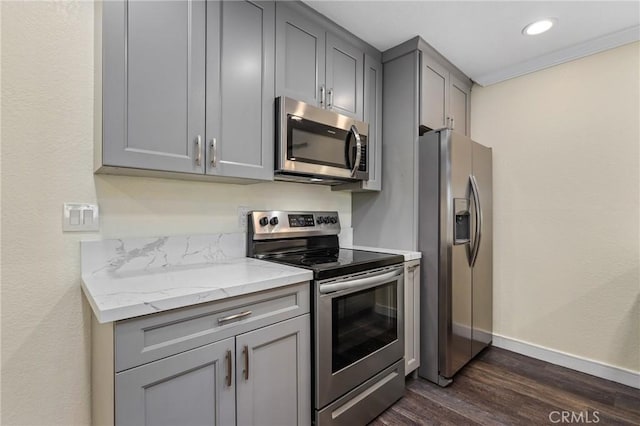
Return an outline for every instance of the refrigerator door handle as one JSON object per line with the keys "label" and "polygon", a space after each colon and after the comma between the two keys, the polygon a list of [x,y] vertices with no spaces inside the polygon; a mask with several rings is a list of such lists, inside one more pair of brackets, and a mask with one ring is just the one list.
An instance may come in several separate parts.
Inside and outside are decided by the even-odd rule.
{"label": "refrigerator door handle", "polygon": [[475,264],[478,254],[480,246],[482,235],[482,223],[483,219],[482,214],[482,210],[480,202],[480,197],[478,188],[477,181],[474,175],[470,175],[471,192],[473,199],[475,207],[475,215],[476,223],[473,247],[471,254],[471,260],[470,265],[472,268]]}

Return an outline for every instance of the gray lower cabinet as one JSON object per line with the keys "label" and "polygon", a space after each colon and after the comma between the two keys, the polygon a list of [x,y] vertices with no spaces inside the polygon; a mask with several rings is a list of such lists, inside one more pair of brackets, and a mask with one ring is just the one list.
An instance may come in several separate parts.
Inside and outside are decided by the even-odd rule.
{"label": "gray lower cabinet", "polygon": [[99,69],[97,81],[102,81],[102,138],[96,138],[96,172],[157,175],[163,172],[177,172],[188,178],[218,177],[263,180],[273,180],[273,134],[275,5],[273,1],[223,1],[181,0],[157,1],[116,0],[99,3],[96,9],[102,16],[102,30],[96,38],[97,48],[102,50],[102,65]]}
{"label": "gray lower cabinet", "polygon": [[236,341],[237,424],[244,426],[254,425],[259,426],[304,425],[310,424],[311,406],[310,387],[311,389],[309,344],[310,340],[310,318],[308,314],[237,336]]}
{"label": "gray lower cabinet", "polygon": [[229,425],[255,426],[308,425],[311,419],[310,394],[310,318],[307,314],[163,359],[116,374],[115,385],[116,425],[153,425],[180,426]]}
{"label": "gray lower cabinet", "polygon": [[299,12],[297,5],[291,5],[286,2],[278,2],[276,6],[276,96],[287,96],[320,107],[329,109],[362,120],[363,116],[363,93],[364,51],[353,43],[327,29],[322,23]]}
{"label": "gray lower cabinet", "polygon": [[188,426],[217,425],[235,425],[235,408],[234,369],[230,368],[233,358],[234,338],[229,338],[224,340],[163,359],[116,374],[115,385],[115,424],[120,425]]}
{"label": "gray lower cabinet", "polygon": [[283,287],[105,324],[98,324],[94,318],[92,324],[92,424],[113,426],[144,425],[274,425],[309,425],[311,421],[311,383],[310,290],[308,281]]}
{"label": "gray lower cabinet", "polygon": [[417,369],[420,364],[420,264],[420,260],[405,261],[405,290],[404,294],[405,320],[405,375],[408,375]]}

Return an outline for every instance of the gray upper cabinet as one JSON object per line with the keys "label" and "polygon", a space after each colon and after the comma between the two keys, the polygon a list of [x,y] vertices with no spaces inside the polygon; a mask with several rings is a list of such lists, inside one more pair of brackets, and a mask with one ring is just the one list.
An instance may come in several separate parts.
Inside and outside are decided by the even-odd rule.
{"label": "gray upper cabinet", "polygon": [[320,107],[329,109],[362,120],[363,116],[363,89],[364,51],[356,45],[330,31],[318,21],[305,16],[293,6],[279,1],[276,7],[276,96],[287,96]]}
{"label": "gray upper cabinet", "polygon": [[142,425],[167,426],[182,425],[186,426],[219,425],[235,425],[235,393],[232,363],[234,339],[231,338],[166,358],[116,374],[115,383],[115,425]]}
{"label": "gray upper cabinet", "polygon": [[469,82],[462,80],[451,74],[449,88],[450,96],[449,111],[452,122],[450,124],[452,128],[457,132],[470,137],[470,97],[471,87]]}
{"label": "gray upper cabinet", "polygon": [[324,93],[325,67],[325,30],[321,25],[310,19],[305,18],[283,3],[278,1],[276,8],[276,95],[289,97],[320,107]]}
{"label": "gray upper cabinet", "polygon": [[470,110],[470,100],[471,82],[452,66],[443,65],[444,61],[436,59],[435,55],[431,55],[424,49],[421,53],[420,100],[420,125],[433,129],[449,127],[462,134],[469,136]]}
{"label": "gray upper cabinet", "polygon": [[420,97],[421,101],[420,106],[420,112],[421,124],[432,129],[442,128],[447,126],[447,121],[449,106],[449,72],[437,62],[424,54],[421,57],[421,72]]}
{"label": "gray upper cabinet", "polygon": [[203,163],[198,161],[198,146],[203,144],[205,128],[205,4],[201,1],[109,1],[102,3],[103,19],[102,47],[103,51],[103,116],[102,165],[190,173],[204,173]]}
{"label": "gray upper cabinet", "polygon": [[380,61],[365,53],[364,66],[364,121],[369,124],[368,145],[368,159],[369,179],[366,181],[356,182],[332,186],[332,190],[338,191],[343,190],[357,192],[380,191],[382,188],[382,117],[383,67]]}
{"label": "gray upper cabinet", "polygon": [[328,32],[326,36],[326,107],[339,113],[359,118],[363,116],[363,52],[351,44]]}
{"label": "gray upper cabinet", "polygon": [[275,7],[273,2],[230,1],[226,2],[208,1],[207,6],[207,116],[206,120],[207,150],[205,154],[207,174],[223,176],[267,180],[273,180],[274,120],[274,63],[275,47],[274,43]]}
{"label": "gray upper cabinet", "polygon": [[160,175],[164,172],[187,173],[191,178],[272,180],[274,155],[274,106],[275,6],[273,1],[158,1],[125,0],[102,2],[97,11],[102,10],[102,143],[97,146],[96,171],[129,174],[143,174]]}

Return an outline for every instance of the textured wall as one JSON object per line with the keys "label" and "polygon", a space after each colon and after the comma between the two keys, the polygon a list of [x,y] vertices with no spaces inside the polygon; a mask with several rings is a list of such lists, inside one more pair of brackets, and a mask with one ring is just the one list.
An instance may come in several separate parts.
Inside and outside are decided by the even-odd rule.
{"label": "textured wall", "polygon": [[472,137],[479,142],[494,147],[494,272],[494,327],[497,334],[640,372],[640,348],[639,207],[640,85],[639,42],[484,88],[475,87],[472,96]]}
{"label": "textured wall", "polygon": [[[124,236],[144,236],[238,230],[236,207],[339,210],[344,225],[350,226],[350,194],[333,193],[326,187],[281,183],[262,184],[245,186],[157,179],[93,175],[93,5],[89,2],[3,2],[1,6],[2,112],[2,294],[1,326],[2,334],[2,425],[59,425],[88,424],[90,417],[90,310],[80,291],[79,240]],[[67,202],[97,202],[101,207],[102,232],[85,234],[63,233],[61,229],[62,203]]]}

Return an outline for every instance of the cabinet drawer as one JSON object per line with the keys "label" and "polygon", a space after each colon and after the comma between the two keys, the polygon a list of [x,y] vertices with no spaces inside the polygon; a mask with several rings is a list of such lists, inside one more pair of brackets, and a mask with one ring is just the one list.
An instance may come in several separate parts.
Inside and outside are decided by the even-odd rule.
{"label": "cabinet drawer", "polygon": [[310,312],[310,292],[309,283],[305,282],[281,288],[199,305],[117,322],[115,326],[115,371],[118,372],[255,329]]}

